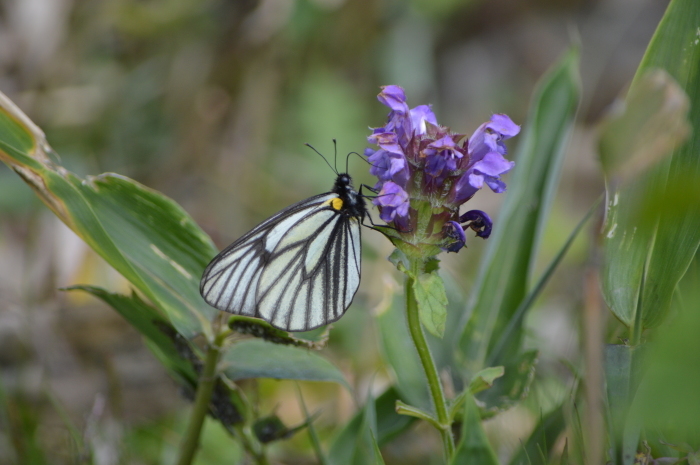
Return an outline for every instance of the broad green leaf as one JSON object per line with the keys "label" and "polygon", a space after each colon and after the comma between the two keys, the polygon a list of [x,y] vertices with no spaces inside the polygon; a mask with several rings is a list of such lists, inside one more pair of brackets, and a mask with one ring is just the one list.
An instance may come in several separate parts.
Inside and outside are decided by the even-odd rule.
{"label": "broad green leaf", "polygon": [[669,443],[680,445],[681,442],[688,442],[696,451],[700,446],[700,403],[698,399],[697,388],[700,384],[700,340],[700,311],[700,255],[696,255],[687,273],[679,283],[677,295],[673,302],[672,309],[673,318],[655,330],[654,339],[648,346],[648,351],[642,359],[643,367],[640,384],[630,407],[629,417],[636,420],[643,425],[648,439],[650,431],[654,431],[655,436]]}
{"label": "broad green leaf", "polygon": [[498,465],[499,463],[495,452],[488,441],[481,422],[480,414],[473,396],[469,395],[465,398],[464,407],[464,413],[461,428],[462,434],[450,464],[455,465],[467,464],[490,465]]}
{"label": "broad green leaf", "polygon": [[0,93],[0,158],[22,178],[54,213],[163,312],[180,333],[187,337],[206,331],[216,311],[204,303],[198,292],[199,280],[204,267],[216,253],[216,249],[209,238],[180,206],[165,196],[125,177],[110,173],[81,179],[48,158],[52,151],[43,134],[9,99]]}
{"label": "broad green leaf", "polygon": [[649,69],[637,79],[635,86],[630,89],[620,111],[615,111],[603,120],[599,142],[599,151],[604,173],[609,178],[621,183],[634,177],[663,158],[687,139],[692,129],[687,119],[690,104],[686,93],[670,75],[661,69]]}
{"label": "broad green leaf", "polygon": [[421,274],[415,282],[414,288],[414,293],[418,306],[420,321],[425,326],[426,330],[438,338],[442,338],[445,330],[445,324],[447,316],[447,307],[448,301],[443,281],[437,273],[433,272],[428,274]]}
{"label": "broad green leaf", "polygon": [[[544,453],[548,458],[553,450],[559,437],[565,430],[567,426],[563,405],[560,405],[543,417],[542,416],[529,437],[525,441],[521,440],[521,445],[514,457],[509,461],[510,465],[527,465],[536,464],[547,465],[551,461],[538,462],[535,458]],[[567,453],[565,447],[565,451],[562,457],[562,461],[566,460]]]}
{"label": "broad green leaf", "polygon": [[[542,233],[556,189],[567,143],[572,130],[580,96],[578,67],[579,51],[572,48],[555,67],[542,78],[537,88],[527,120],[523,124],[523,133],[515,158],[515,166],[499,217],[494,223],[494,232],[490,238],[487,251],[482,261],[476,283],[461,325],[464,329],[459,344],[466,367],[472,373],[482,369],[491,350],[527,293]],[[514,338],[520,338],[522,331],[515,331]]]}
{"label": "broad green leaf", "polygon": [[329,361],[308,349],[281,345],[256,339],[239,341],[232,346],[223,354],[221,362],[224,372],[228,378],[235,380],[253,378],[264,378],[335,382],[349,387],[342,373]]}
{"label": "broad green leaf", "polygon": [[639,86],[644,85],[644,77],[649,70],[660,68],[672,76],[689,97],[690,105],[689,120],[694,129],[688,141],[647,173],[610,195],[608,217],[604,234],[604,264],[601,278],[604,297],[608,305],[620,321],[632,328],[633,343],[637,343],[642,329],[660,325],[668,312],[674,290],[700,245],[700,129],[700,39],[697,28],[700,23],[700,3],[695,0],[672,0],[652,39],[635,77],[630,94]]}

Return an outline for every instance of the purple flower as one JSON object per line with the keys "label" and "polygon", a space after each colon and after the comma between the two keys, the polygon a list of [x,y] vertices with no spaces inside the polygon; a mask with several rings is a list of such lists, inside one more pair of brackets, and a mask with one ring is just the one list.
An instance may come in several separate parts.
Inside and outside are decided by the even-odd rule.
{"label": "purple flower", "polygon": [[462,227],[458,222],[454,221],[448,221],[443,228],[445,237],[449,240],[453,241],[447,246],[442,249],[448,252],[458,252],[464,247],[466,240],[466,236],[464,231]]}
{"label": "purple flower", "polygon": [[503,141],[518,134],[520,129],[506,114],[494,114],[491,118],[490,122],[482,123],[468,140],[468,153],[470,157],[470,162],[474,163],[480,160],[489,152],[496,152],[502,155],[507,154],[507,149]]}
{"label": "purple flower", "polygon": [[414,135],[418,136],[426,134],[427,130],[427,126],[426,122],[437,126],[437,120],[432,110],[430,105],[421,105],[410,110],[411,127]]}
{"label": "purple flower", "polygon": [[429,144],[423,152],[426,158],[426,162],[424,170],[430,177],[432,182],[440,183],[450,174],[457,169],[458,160],[462,158],[463,154],[457,149],[456,145],[450,136],[446,136],[438,140]]}
{"label": "purple flower", "polygon": [[405,186],[409,176],[408,165],[403,150],[396,141],[397,137],[395,133],[389,132],[376,132],[367,138],[375,144],[379,145],[380,149],[375,151],[369,148],[364,151],[371,165],[370,173],[378,178],[379,181],[376,187],[381,188],[382,183],[387,181],[392,180],[400,185]]}
{"label": "purple flower", "polygon": [[461,223],[475,231],[477,236],[485,239],[490,236],[492,228],[492,221],[489,216],[489,215],[482,211],[478,210],[471,210],[460,216],[459,220]]}
{"label": "purple flower", "polygon": [[492,222],[486,213],[472,210],[460,216],[459,207],[486,184],[496,193],[504,192],[507,186],[499,177],[513,168],[514,163],[504,158],[507,153],[504,141],[518,134],[521,129],[505,114],[494,114],[468,138],[438,124],[430,105],[421,105],[411,109],[407,103],[402,87],[392,85],[383,87],[377,99],[390,109],[385,126],[373,129],[367,140],[378,147],[364,150],[371,165],[370,172],[379,179],[374,189],[381,190],[373,202],[378,208],[381,217],[395,233],[386,234],[398,248],[406,247],[404,251],[413,255],[417,250],[429,254],[437,253],[440,249],[456,252],[466,243],[465,228],[475,230],[478,237],[487,238],[491,234]]}
{"label": "purple flower", "polygon": [[409,212],[409,206],[410,206],[408,193],[399,185],[391,181],[387,181],[383,185],[382,189],[373,201],[373,203],[381,208],[380,218],[385,222],[389,223],[401,218],[407,219]]}
{"label": "purple flower", "polygon": [[406,114],[409,110],[406,100],[405,94],[402,88],[396,85],[382,86],[382,91],[378,96],[378,100],[383,104],[387,106],[394,112],[402,114]]}
{"label": "purple flower", "polygon": [[515,163],[507,160],[498,152],[488,152],[483,158],[472,165],[467,170],[454,185],[453,192],[453,203],[460,204],[470,199],[485,183],[496,193],[503,193],[506,189],[506,185],[498,176],[507,172],[513,167]]}
{"label": "purple flower", "polygon": [[[413,137],[425,134],[427,130],[427,123],[437,125],[437,120],[429,105],[421,105],[413,109],[409,109],[403,89],[397,85],[382,86],[382,91],[378,96],[378,100],[391,109],[387,119],[387,123],[384,127],[374,129],[374,133],[380,132],[384,133],[389,132],[395,133],[398,142],[403,146],[407,145]],[[367,139],[372,143],[377,143],[371,140],[372,136]]]}
{"label": "purple flower", "polygon": [[468,144],[469,163],[465,172],[453,187],[452,198],[454,203],[460,204],[468,200],[486,184],[496,193],[501,193],[506,190],[506,186],[499,176],[511,170],[515,163],[507,160],[503,156],[508,152],[503,141],[518,134],[521,129],[505,114],[493,114],[490,122],[482,124],[469,139]]}

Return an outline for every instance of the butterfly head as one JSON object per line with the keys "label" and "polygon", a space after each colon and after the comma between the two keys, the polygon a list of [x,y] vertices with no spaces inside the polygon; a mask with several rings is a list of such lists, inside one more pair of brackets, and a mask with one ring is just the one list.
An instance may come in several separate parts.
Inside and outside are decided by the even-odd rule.
{"label": "butterfly head", "polygon": [[336,179],[332,191],[339,196],[331,202],[331,207],[350,216],[363,218],[366,210],[365,200],[354,190],[352,183],[352,179],[347,173],[340,173]]}

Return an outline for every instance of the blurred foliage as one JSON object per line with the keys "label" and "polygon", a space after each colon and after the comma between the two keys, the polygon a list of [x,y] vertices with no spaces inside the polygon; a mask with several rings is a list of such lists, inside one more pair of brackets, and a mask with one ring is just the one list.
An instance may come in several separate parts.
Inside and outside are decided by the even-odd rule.
{"label": "blurred foliage", "polygon": [[[1,0],[0,5],[0,88],[43,129],[56,152],[51,158],[80,176],[114,170],[173,197],[221,247],[288,203],[327,190],[334,176],[318,156],[301,145],[308,141],[332,160],[332,138],[338,138],[338,168],[348,163],[356,182],[372,183],[364,164],[346,153],[364,150],[367,127],[381,124],[386,114],[373,98],[380,85],[394,83],[405,87],[411,106],[430,101],[441,118],[457,131],[470,132],[493,112],[508,113],[527,130],[526,109],[534,84],[574,38],[580,36],[584,101],[562,174],[550,220],[541,227],[541,247],[526,267],[533,276],[547,266],[602,189],[590,125],[631,77],[668,2],[500,0],[258,0],[229,1],[219,0]],[[0,398],[0,463],[75,463],[75,456],[88,463],[173,463],[184,424],[185,400],[148,353],[136,332],[115,320],[99,302],[56,290],[82,281],[125,294],[129,286],[72,235],[51,219],[15,174],[2,165],[0,169]],[[406,349],[400,299],[390,265],[383,260],[391,249],[369,231],[364,236],[363,286],[350,312],[335,327],[324,355],[334,365],[324,376],[347,380],[359,400],[334,383],[301,383],[310,412],[322,411],[315,424],[325,450],[352,450],[344,459],[368,462],[376,459],[377,443],[387,463],[428,463],[439,448],[435,437],[411,418],[394,414],[396,399],[426,403],[425,386]],[[580,354],[581,273],[594,242],[582,238],[518,328],[513,347],[525,350],[520,376],[503,379],[464,406],[460,453],[475,446],[490,464],[496,452],[502,463],[579,463],[578,451],[585,447],[575,412]],[[698,449],[693,375],[696,371],[698,257],[673,294],[667,324],[649,338],[657,348],[630,410],[640,420],[654,457],[684,454],[665,444]],[[485,246],[470,239],[469,249],[443,260],[449,302],[444,338],[454,342]],[[256,397],[260,417],[276,414],[286,426],[306,422],[289,382],[241,381]],[[218,422],[208,421],[197,463],[242,463],[244,450]],[[645,199],[646,212],[664,209],[681,218],[696,192],[694,177],[680,183],[692,188]],[[271,443],[271,456],[287,463],[310,463],[313,451],[302,431],[286,441]],[[453,371],[453,352],[430,339],[450,398],[463,391],[466,380]],[[485,409],[518,400],[529,389],[534,394],[524,403],[481,424]],[[474,199],[474,207],[496,211],[500,198],[484,193]],[[627,334],[613,318],[608,323],[609,343]],[[107,396],[103,409],[94,409],[99,395]],[[566,394],[549,398],[552,385]],[[503,240],[518,241],[508,227]],[[56,402],[47,400],[45,389],[55,394]]]}

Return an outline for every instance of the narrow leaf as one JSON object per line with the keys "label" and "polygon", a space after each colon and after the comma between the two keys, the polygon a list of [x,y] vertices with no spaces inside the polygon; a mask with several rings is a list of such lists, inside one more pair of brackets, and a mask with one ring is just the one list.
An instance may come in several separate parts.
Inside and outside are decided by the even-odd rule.
{"label": "narrow leaf", "polygon": [[[554,68],[543,77],[536,90],[527,120],[523,124],[524,133],[514,159],[516,163],[498,220],[494,222],[494,232],[490,238],[487,251],[482,261],[476,283],[461,326],[463,330],[459,344],[468,370],[473,373],[483,368],[489,353],[527,293],[544,226],[555,194],[565,150],[572,130],[580,96],[580,88],[578,68],[579,52],[575,48],[566,54]],[[521,331],[516,331],[514,337],[520,338]]]}
{"label": "narrow leaf", "polygon": [[418,306],[420,321],[430,333],[441,339],[445,330],[445,324],[447,316],[447,305],[448,301],[443,281],[437,273],[421,274],[416,281],[414,287],[414,292]]}
{"label": "narrow leaf", "polygon": [[438,429],[441,429],[441,426],[437,419],[435,418],[429,413],[421,409],[407,404],[397,399],[396,404],[396,412],[401,415],[409,416],[426,421],[430,423]]}

